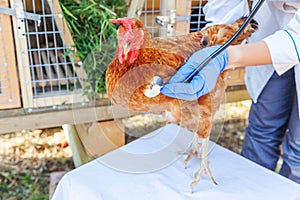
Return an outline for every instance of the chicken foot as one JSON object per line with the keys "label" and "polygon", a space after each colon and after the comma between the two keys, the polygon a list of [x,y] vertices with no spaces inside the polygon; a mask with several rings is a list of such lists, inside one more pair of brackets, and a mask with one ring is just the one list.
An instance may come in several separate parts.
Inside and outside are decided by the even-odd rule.
{"label": "chicken foot", "polygon": [[194,188],[199,182],[202,178],[206,172],[212,182],[217,185],[217,183],[213,177],[211,171],[209,167],[208,153],[209,137],[202,140],[202,144],[199,144],[198,141],[198,137],[194,137],[192,142],[190,146],[186,151],[182,152],[179,153],[183,154],[187,154],[187,158],[184,160],[184,164],[185,168],[190,160],[196,155],[200,162],[200,168],[195,174],[195,179],[190,185],[191,192],[193,192]]}
{"label": "chicken foot", "polygon": [[184,151],[178,153],[180,154],[187,155],[186,159],[184,161],[184,168],[186,168],[188,163],[194,156],[199,157],[200,152],[199,151],[201,148],[201,144],[198,143],[198,136],[197,138],[196,134],[192,140],[192,142],[189,147],[190,148],[188,148]]}
{"label": "chicken foot", "polygon": [[212,182],[216,185],[217,185],[217,183],[213,177],[211,171],[209,167],[208,153],[209,137],[202,140],[201,150],[199,149],[200,152],[197,155],[200,161],[200,168],[195,174],[195,179],[190,185],[191,191],[192,193],[194,188],[201,179],[203,177],[204,173],[208,173],[207,174]]}

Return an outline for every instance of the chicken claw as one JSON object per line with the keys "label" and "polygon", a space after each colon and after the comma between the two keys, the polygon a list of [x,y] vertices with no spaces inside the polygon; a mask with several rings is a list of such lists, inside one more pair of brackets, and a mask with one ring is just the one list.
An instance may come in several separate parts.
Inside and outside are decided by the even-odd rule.
{"label": "chicken claw", "polygon": [[184,168],[186,168],[189,161],[195,156],[197,156],[199,158],[200,153],[199,151],[201,147],[201,145],[202,144],[198,143],[198,139],[196,135],[193,139],[191,144],[189,148],[184,151],[178,153],[180,154],[187,155],[186,159],[184,161]]}
{"label": "chicken claw", "polygon": [[190,160],[195,156],[200,159],[200,168],[195,174],[195,179],[190,185],[191,192],[193,193],[194,188],[199,182],[202,178],[206,172],[212,182],[216,185],[217,185],[217,183],[213,177],[211,171],[209,167],[208,152],[208,150],[209,138],[207,138],[203,139],[202,144],[200,144],[198,143],[198,139],[199,138],[195,137],[192,142],[191,146],[186,151],[182,152],[179,153],[182,154],[186,154],[188,155],[186,159],[185,158],[184,163],[185,168]]}

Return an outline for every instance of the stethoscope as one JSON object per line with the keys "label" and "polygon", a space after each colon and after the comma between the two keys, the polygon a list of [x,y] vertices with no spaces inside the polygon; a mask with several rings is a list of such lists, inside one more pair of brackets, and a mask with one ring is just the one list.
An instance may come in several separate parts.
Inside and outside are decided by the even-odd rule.
{"label": "stethoscope", "polygon": [[[212,60],[227,48],[244,30],[249,23],[257,12],[264,2],[266,0],[259,0],[254,7],[239,29],[237,31],[226,43],[221,46],[207,57],[183,82],[186,83],[190,82],[193,78],[196,75]],[[160,92],[160,89],[164,86],[163,82],[161,78],[157,76],[155,76],[148,89],[147,95],[145,92],[144,94],[148,97],[153,97],[157,96]]]}

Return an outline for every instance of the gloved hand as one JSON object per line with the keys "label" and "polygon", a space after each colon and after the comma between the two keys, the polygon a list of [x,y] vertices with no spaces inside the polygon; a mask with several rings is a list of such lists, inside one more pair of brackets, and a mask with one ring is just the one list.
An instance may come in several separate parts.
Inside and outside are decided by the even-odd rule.
{"label": "gloved hand", "polygon": [[181,67],[169,81],[166,85],[162,87],[161,92],[162,93],[167,96],[184,100],[188,100],[190,101],[198,99],[199,97],[208,93],[214,88],[218,77],[221,72],[223,72],[228,63],[228,52],[226,49],[217,56],[206,65],[198,74],[194,76],[190,83],[183,83],[184,79],[188,77],[204,60],[216,50],[220,47],[220,45],[216,45],[199,50],[192,54],[185,64],[181,66]]}

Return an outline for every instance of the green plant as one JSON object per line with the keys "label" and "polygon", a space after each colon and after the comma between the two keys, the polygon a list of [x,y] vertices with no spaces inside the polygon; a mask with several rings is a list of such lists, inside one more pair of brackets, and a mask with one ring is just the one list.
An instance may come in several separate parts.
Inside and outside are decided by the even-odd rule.
{"label": "green plant", "polygon": [[20,200],[24,199],[35,200],[45,200],[49,199],[49,195],[48,186],[47,188],[48,183],[45,176],[43,176],[40,174],[36,174],[36,175],[28,173],[27,174],[23,173],[19,173],[8,171],[1,171],[0,174],[0,199],[15,199]]}
{"label": "green plant", "polygon": [[92,89],[94,93],[99,93],[104,94],[106,90],[105,83],[105,70],[114,55],[116,44],[116,26],[108,21],[112,18],[124,17],[126,14],[126,2],[123,0],[77,0],[78,1],[70,0],[59,0],[70,31],[73,37],[76,49],[76,56],[83,61],[83,66],[87,75],[88,84],[85,89],[85,93],[88,93]]}

